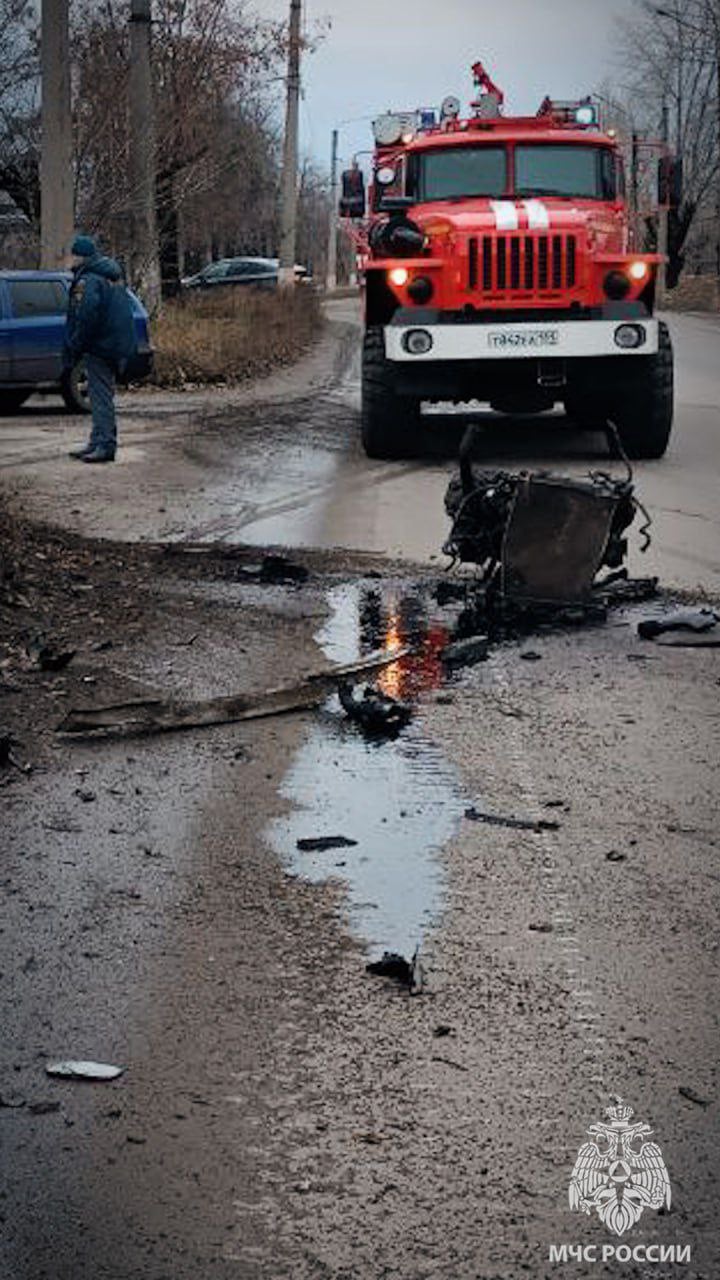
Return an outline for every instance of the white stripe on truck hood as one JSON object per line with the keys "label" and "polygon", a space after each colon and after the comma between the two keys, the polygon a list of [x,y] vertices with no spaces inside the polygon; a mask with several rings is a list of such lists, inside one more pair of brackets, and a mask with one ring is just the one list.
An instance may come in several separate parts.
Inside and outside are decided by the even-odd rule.
{"label": "white stripe on truck hood", "polygon": [[504,231],[514,231],[519,229],[519,216],[518,211],[514,203],[510,201],[491,200],[490,204],[494,214],[497,229]]}
{"label": "white stripe on truck hood", "polygon": [[550,223],[550,218],[549,211],[546,205],[539,200],[535,199],[528,199],[523,201],[528,221],[528,225],[530,229],[549,229]]}

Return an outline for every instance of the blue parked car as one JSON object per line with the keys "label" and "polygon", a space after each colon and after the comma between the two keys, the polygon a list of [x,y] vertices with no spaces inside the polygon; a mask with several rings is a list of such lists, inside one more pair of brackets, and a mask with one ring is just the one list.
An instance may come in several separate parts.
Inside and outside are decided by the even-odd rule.
{"label": "blue parked car", "polygon": [[[70,412],[88,412],[90,407],[82,361],[68,374],[63,374],[62,353],[71,274],[60,271],[29,271],[1,270],[0,275],[0,414],[13,413],[36,391],[58,391]],[[147,312],[137,297],[131,293],[135,315],[138,352],[123,381],[137,381],[151,373],[153,356],[150,344]]]}

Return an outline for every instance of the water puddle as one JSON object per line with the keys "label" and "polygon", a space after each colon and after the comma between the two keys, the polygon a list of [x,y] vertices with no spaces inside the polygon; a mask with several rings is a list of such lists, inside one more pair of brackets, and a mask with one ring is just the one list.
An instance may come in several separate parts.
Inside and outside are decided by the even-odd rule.
{"label": "water puddle", "polygon": [[[310,732],[284,782],[281,793],[292,805],[291,813],[271,824],[269,841],[291,871],[316,882],[339,876],[347,884],[352,927],[366,939],[373,955],[387,949],[410,954],[437,917],[443,901],[444,875],[437,855],[456,830],[464,808],[458,778],[438,749],[424,739],[416,721],[394,741],[368,741],[346,718],[333,698]],[[391,664],[378,681],[386,693],[406,699],[444,683],[439,651],[447,641],[446,627],[429,616],[422,594],[366,582],[337,588],[329,596],[332,614],[317,636],[328,658],[335,662],[352,661],[366,653],[412,640],[420,648],[417,656]],[[297,851],[298,839],[340,835],[358,842],[350,847],[310,853]]]}

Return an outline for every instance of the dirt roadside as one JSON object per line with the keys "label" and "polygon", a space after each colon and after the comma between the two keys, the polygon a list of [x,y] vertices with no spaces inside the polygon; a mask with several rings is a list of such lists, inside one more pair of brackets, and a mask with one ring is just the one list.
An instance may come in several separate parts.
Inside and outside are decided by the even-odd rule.
{"label": "dirt roadside", "polygon": [[[598,1222],[567,1210],[567,1183],[578,1148],[611,1094],[622,1094],[655,1129],[673,1179],[673,1212],[645,1214],[637,1239],[693,1246],[685,1276],[711,1280],[720,1256],[712,1190],[718,1173],[717,1076],[717,656],[658,649],[637,640],[634,614],[615,615],[609,625],[506,647],[445,685],[431,663],[409,734],[373,754],[391,780],[407,762],[417,765],[417,809],[431,783],[419,762],[428,741],[455,781],[449,801],[453,831],[443,850],[443,890],[424,931],[428,992],[416,998],[364,973],[364,952],[348,924],[353,905],[341,878],[322,885],[284,874],[268,832],[290,809],[284,784],[314,731],[327,736],[331,766],[343,773],[347,736],[334,720],[304,715],[270,724],[102,744],[59,743],[51,729],[68,704],[156,688],[192,697],[268,686],[322,664],[318,641],[339,586],[358,583],[381,620],[409,618],[426,635],[441,625],[431,601],[432,572],[352,553],[301,553],[312,575],[304,587],[261,587],[238,581],[237,568],[259,559],[259,550],[199,559],[25,527],[12,590],[28,601],[7,607],[3,705],[31,774],[6,770],[2,795],[7,835],[0,965],[6,989],[1,1069],[3,1267],[12,1280],[187,1280],[191,1277],[506,1280],[521,1276],[661,1274],[640,1265],[551,1268],[548,1245],[598,1241]],[[53,1082],[43,1075],[47,1057],[68,1055],[122,1062],[128,1073],[110,1087]],[[38,629],[80,652],[63,673],[40,674],[23,654]],[[558,828],[536,833],[480,825],[463,818],[469,804],[499,814],[557,820]],[[385,854],[414,815],[400,788]],[[48,472],[39,489],[58,503],[58,476]],[[368,857],[360,828],[347,860]],[[320,775],[310,768],[307,786],[320,792]],[[410,894],[415,870],[408,861],[404,888]],[[332,412],[332,369],[324,385]]]}

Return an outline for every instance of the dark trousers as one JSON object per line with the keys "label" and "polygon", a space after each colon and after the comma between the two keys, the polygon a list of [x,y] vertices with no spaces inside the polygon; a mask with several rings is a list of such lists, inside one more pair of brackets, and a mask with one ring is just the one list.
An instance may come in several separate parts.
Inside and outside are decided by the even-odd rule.
{"label": "dark trousers", "polygon": [[117,446],[117,431],[114,399],[115,383],[115,373],[113,368],[108,362],[97,356],[88,354],[85,359],[92,416],[92,426],[90,443],[93,448],[114,456]]}

